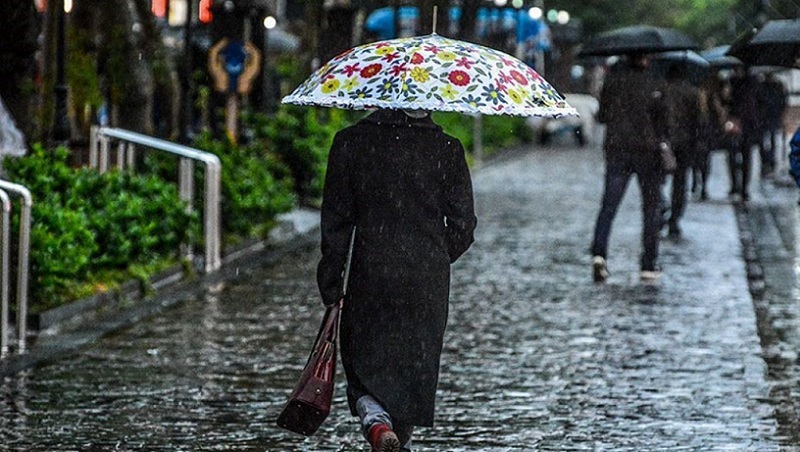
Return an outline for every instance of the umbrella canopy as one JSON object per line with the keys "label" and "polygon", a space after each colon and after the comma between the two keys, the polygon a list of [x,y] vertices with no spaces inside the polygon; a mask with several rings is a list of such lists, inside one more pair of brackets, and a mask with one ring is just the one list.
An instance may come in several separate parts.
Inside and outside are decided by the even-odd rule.
{"label": "umbrella canopy", "polygon": [[707,60],[714,69],[721,69],[732,68],[744,64],[738,58],[728,55],[727,53],[730,48],[730,45],[721,45],[700,52],[700,55]]}
{"label": "umbrella canopy", "polygon": [[797,67],[796,60],[800,55],[800,18],[790,20],[775,20],[766,22],[760,30],[749,32],[740,37],[731,46],[727,54],[738,58],[744,63],[751,66],[778,66],[791,68]]}
{"label": "umbrella canopy", "polygon": [[666,77],[672,68],[677,67],[683,71],[683,75],[687,80],[696,85],[702,84],[709,75],[711,66],[709,62],[699,54],[691,50],[673,51],[656,54],[650,59],[650,70],[655,74],[662,77]]}
{"label": "umbrella canopy", "polygon": [[376,108],[448,111],[475,114],[557,117],[577,114],[560,93],[535,71],[516,58],[490,48],[432,34],[370,43],[348,50],[322,66],[288,96],[283,99],[284,103],[330,107],[359,110]]}
{"label": "umbrella canopy", "polygon": [[644,53],[655,53],[676,50],[695,50],[699,48],[696,42],[684,34],[674,29],[649,26],[631,26],[613,30],[599,34],[590,39],[578,54],[582,56],[605,56]]}

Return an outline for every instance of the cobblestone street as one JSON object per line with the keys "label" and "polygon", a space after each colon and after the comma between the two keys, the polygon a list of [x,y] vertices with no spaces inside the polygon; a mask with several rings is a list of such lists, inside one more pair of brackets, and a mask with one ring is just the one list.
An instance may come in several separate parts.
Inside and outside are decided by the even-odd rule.
{"label": "cobblestone street", "polygon": [[[796,192],[780,188],[756,190],[749,210],[736,209],[727,199],[727,176],[723,155],[714,155],[709,201],[688,203],[681,238],[661,241],[663,276],[657,284],[640,284],[641,218],[638,187],[632,182],[613,227],[609,255],[610,280],[604,286],[592,283],[588,250],[603,187],[603,159],[598,147],[577,148],[558,143],[551,147],[513,150],[473,174],[478,220],[475,245],[453,266],[450,314],[442,363],[436,428],[419,430],[414,451],[644,451],[799,451],[798,422],[797,351],[800,344],[795,273]],[[271,266],[242,267],[237,277],[133,326],[92,343],[67,356],[4,379],[0,391],[0,450],[187,450],[368,451],[344,400],[344,378],[340,370],[332,415],[316,435],[306,438],[280,430],[274,421],[301,370],[322,314],[315,283],[316,247],[296,252]],[[749,233],[740,236],[738,221]]]}

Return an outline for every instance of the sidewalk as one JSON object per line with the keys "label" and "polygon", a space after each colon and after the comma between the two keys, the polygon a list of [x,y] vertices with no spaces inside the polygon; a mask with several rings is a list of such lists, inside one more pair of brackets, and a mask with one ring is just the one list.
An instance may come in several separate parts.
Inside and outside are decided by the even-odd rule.
{"label": "sidewalk", "polygon": [[[663,278],[655,285],[638,281],[638,258],[641,248],[641,216],[636,183],[630,186],[614,225],[609,255],[610,282],[600,286],[591,281],[589,245],[602,191],[604,164],[599,147],[577,148],[554,141],[552,148],[518,148],[473,173],[478,223],[475,245],[452,267],[451,303],[443,356],[435,428],[418,430],[414,452],[469,451],[483,452],[595,450],[600,451],[779,451],[800,445],[794,407],[796,354],[783,347],[774,355],[762,352],[764,312],[751,296],[736,210],[728,201],[724,156],[715,156],[709,202],[691,202],[687,207],[682,239],[662,241]],[[75,353],[10,379],[0,386],[0,442],[13,450],[159,449],[186,450],[366,451],[358,427],[345,406],[343,376],[340,371],[331,415],[318,433],[308,439],[282,430],[273,424],[304,363],[321,314],[314,278],[318,250],[306,247],[269,263],[255,262],[154,316],[78,349]],[[777,343],[800,337],[793,312],[769,312]]]}

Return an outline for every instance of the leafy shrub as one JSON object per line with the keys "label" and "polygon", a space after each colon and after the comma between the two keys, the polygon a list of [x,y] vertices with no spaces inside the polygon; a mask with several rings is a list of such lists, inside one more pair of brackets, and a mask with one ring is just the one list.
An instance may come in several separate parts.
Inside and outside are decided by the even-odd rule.
{"label": "leafy shrub", "polygon": [[328,154],[335,133],[348,124],[348,113],[335,109],[320,109],[282,105],[273,116],[255,114],[247,117],[247,121],[253,129],[256,139],[265,140],[267,147],[290,169],[294,182],[294,188],[301,202],[313,202],[321,197]]}
{"label": "leafy shrub", "polygon": [[74,169],[68,165],[69,152],[63,147],[49,152],[35,145],[32,153],[24,157],[5,160],[6,178],[29,188],[33,197],[31,228],[30,268],[32,310],[61,302],[75,286],[92,280],[95,274],[117,269],[123,273],[132,266],[151,263],[155,260],[176,257],[180,244],[191,241],[197,234],[198,226],[197,215],[188,213],[185,203],[179,201],[176,187],[152,176],[141,176],[114,171],[104,174],[84,168]]}
{"label": "leafy shrub", "polygon": [[248,237],[256,237],[265,235],[277,214],[290,210],[296,203],[296,198],[292,191],[293,181],[289,170],[264,147],[256,143],[245,146],[237,146],[228,139],[214,140],[207,134],[201,134],[195,142],[195,146],[218,156],[222,164],[222,223],[225,233]]}
{"label": "leafy shrub", "polygon": [[[533,139],[533,131],[526,125],[525,118],[513,116],[504,116],[484,115],[482,119],[483,123],[482,128],[484,154],[489,155],[501,148],[512,146],[522,143],[530,143]],[[445,132],[459,139],[466,150],[471,153],[473,146],[473,132],[475,120],[472,116],[451,112],[435,112],[432,117],[434,121],[442,127]]]}

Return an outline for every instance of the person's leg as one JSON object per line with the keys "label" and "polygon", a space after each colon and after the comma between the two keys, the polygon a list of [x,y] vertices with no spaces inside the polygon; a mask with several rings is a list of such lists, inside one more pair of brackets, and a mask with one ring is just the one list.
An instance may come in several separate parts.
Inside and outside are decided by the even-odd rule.
{"label": "person's leg", "polygon": [[711,167],[711,150],[706,150],[703,154],[701,158],[700,169],[701,183],[700,190],[700,199],[704,200],[708,199],[708,183]]}
{"label": "person's leg", "polygon": [[739,179],[739,170],[740,166],[739,161],[739,156],[740,152],[739,143],[733,142],[727,151],[730,186],[729,194],[732,195],[740,192],[739,188],[740,184]]}
{"label": "person's leg", "polygon": [[661,222],[659,210],[660,201],[660,182],[661,178],[660,171],[657,167],[647,166],[637,170],[637,178],[642,196],[643,228],[643,251],[641,261],[641,271],[658,271],[657,261],[658,257],[659,237],[661,226]]}
{"label": "person's leg", "polygon": [[747,201],[749,198],[749,185],[752,166],[752,140],[743,140],[743,143],[741,147],[741,179],[740,192],[743,201]]}
{"label": "person's leg", "polygon": [[607,163],[605,178],[603,198],[596,222],[591,252],[593,256],[599,256],[605,259],[607,257],[608,245],[612,224],[620,203],[624,196],[627,184],[631,174],[630,170],[624,164],[612,163]]}
{"label": "person's leg", "polygon": [[670,235],[679,235],[680,231],[679,222],[685,209],[686,195],[687,174],[689,170],[682,162],[678,162],[678,167],[673,175],[672,183],[671,204],[671,208],[670,217],[668,222],[669,232]]}
{"label": "person's leg", "polygon": [[362,433],[372,447],[374,451],[387,452],[399,452],[401,443],[394,429],[394,425],[390,416],[379,402],[370,395],[364,395],[357,400],[356,405],[356,410],[361,420]]}

